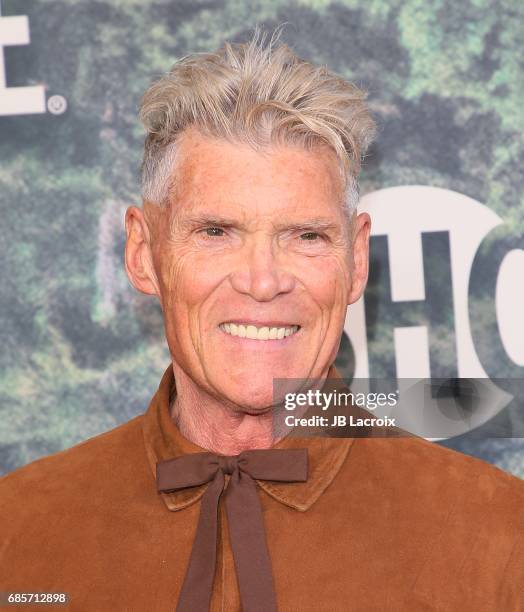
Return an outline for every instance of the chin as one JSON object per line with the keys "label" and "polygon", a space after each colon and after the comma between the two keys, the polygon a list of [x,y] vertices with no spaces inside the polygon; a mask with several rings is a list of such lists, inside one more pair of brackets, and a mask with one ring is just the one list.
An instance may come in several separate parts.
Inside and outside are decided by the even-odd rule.
{"label": "chin", "polygon": [[253,381],[258,381],[262,387],[262,381],[271,388],[275,379],[302,379],[309,376],[313,367],[312,360],[303,358],[308,356],[303,354],[294,359],[292,355],[287,358],[280,358],[277,360],[263,359],[259,359],[248,369],[243,369],[238,378],[243,378],[243,383],[254,390],[257,385],[253,385]]}
{"label": "chin", "polygon": [[247,386],[223,389],[220,390],[221,394],[237,406],[243,412],[250,414],[263,414],[272,408],[274,402],[273,393],[273,385],[267,385],[263,388],[259,387],[255,388]]}
{"label": "chin", "polygon": [[274,372],[263,374],[260,369],[253,372],[244,372],[240,375],[231,375],[222,379],[226,384],[213,385],[220,395],[240,407],[242,411],[251,414],[261,414],[271,409],[274,405],[283,402],[285,393],[300,391],[304,383],[303,370],[287,367]]}

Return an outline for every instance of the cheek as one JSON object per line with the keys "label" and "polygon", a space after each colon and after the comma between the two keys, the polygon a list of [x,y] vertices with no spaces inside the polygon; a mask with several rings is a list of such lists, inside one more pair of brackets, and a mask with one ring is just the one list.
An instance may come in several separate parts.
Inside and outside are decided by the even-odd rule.
{"label": "cheek", "polygon": [[301,271],[301,277],[302,283],[315,302],[323,309],[327,309],[332,310],[338,307],[346,309],[346,300],[349,284],[349,269],[347,264],[342,258],[334,257],[332,258],[326,258],[316,261],[305,269]]}
{"label": "cheek", "polygon": [[208,257],[203,257],[201,253],[186,249],[174,248],[164,254],[161,277],[162,281],[164,302],[169,310],[175,310],[175,316],[192,310],[202,305],[218,284],[222,282],[224,275],[224,267],[219,265],[219,260]]}

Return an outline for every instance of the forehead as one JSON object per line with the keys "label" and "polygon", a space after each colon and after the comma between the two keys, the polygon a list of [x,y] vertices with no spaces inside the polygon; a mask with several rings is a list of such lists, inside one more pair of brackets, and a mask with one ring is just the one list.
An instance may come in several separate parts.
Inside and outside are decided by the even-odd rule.
{"label": "forehead", "polygon": [[342,182],[335,153],[328,146],[319,146],[310,151],[297,147],[287,145],[275,146],[258,152],[247,145],[204,136],[195,130],[187,130],[180,140],[177,156],[173,197],[179,211],[204,207],[245,208],[250,211],[268,214],[293,211],[302,212],[310,210],[316,213],[339,212],[342,200]]}

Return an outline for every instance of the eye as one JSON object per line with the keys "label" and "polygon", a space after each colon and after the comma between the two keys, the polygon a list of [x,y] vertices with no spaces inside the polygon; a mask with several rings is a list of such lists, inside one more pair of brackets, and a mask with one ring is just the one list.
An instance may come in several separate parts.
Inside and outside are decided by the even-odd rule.
{"label": "eye", "polygon": [[223,236],[225,231],[221,228],[217,227],[209,227],[204,230],[207,236],[214,237],[219,236]]}
{"label": "eye", "polygon": [[306,241],[314,241],[318,238],[320,238],[320,236],[317,232],[309,231],[300,235],[300,238]]}

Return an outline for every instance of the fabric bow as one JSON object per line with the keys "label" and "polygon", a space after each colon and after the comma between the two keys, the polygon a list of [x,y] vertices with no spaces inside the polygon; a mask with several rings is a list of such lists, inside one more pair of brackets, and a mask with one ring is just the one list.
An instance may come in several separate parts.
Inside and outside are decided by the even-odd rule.
{"label": "fabric bow", "polygon": [[190,454],[157,463],[157,490],[163,492],[170,492],[211,482],[202,498],[198,525],[188,566],[177,607],[177,612],[208,612],[210,603],[216,562],[216,554],[219,500],[224,490],[225,474],[229,474],[231,478],[224,494],[230,537],[243,611],[248,612],[276,612],[277,606],[270,559],[266,541],[261,504],[256,490],[255,479],[285,482],[306,482],[308,472],[307,449],[261,449],[245,451],[236,456],[222,456],[207,452]]}

